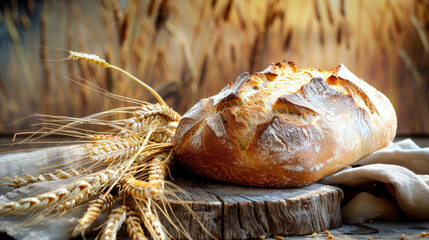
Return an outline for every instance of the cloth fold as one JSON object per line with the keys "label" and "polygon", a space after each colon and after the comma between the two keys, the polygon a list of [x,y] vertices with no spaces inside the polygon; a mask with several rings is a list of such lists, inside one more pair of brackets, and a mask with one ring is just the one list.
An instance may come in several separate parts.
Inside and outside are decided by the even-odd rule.
{"label": "cloth fold", "polygon": [[[367,220],[382,217],[395,217],[400,215],[399,210],[407,217],[412,218],[429,219],[429,148],[421,148],[414,143],[411,139],[407,139],[375,152],[355,163],[355,167],[344,169],[321,180],[320,183],[359,188],[376,183],[383,183],[387,191],[390,192],[391,198],[385,198],[384,201],[374,196],[370,197],[367,192],[363,192],[357,195],[343,207],[342,211],[343,217],[343,221],[347,223],[361,223]],[[396,205],[391,203],[392,198],[400,209],[392,209]]]}

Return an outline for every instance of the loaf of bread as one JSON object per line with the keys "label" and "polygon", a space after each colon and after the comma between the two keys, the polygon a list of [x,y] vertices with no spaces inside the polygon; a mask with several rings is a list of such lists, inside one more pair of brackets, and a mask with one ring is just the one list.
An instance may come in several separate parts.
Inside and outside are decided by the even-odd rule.
{"label": "loaf of bread", "polygon": [[297,187],[310,184],[347,166],[377,150],[387,146],[394,138],[397,125],[395,111],[387,97],[365,82],[357,77],[342,64],[329,71],[311,68],[298,70],[294,62],[283,61],[271,65],[264,71],[252,74],[244,73],[222,90],[216,95],[202,100],[189,110],[182,118],[177,129],[174,141],[175,159],[181,170],[203,177],[238,184],[267,187]]}

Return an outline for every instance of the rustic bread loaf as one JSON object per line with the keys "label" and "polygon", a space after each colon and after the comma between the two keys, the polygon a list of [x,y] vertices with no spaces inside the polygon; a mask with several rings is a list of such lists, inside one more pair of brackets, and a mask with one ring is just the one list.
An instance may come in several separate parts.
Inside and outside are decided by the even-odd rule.
{"label": "rustic bread loaf", "polygon": [[353,74],[342,64],[329,71],[311,68],[298,70],[293,62],[282,61],[271,65],[264,71],[252,74],[242,73],[233,84],[231,83],[216,95],[202,100],[189,110],[181,119],[174,140],[176,161],[180,168],[190,173],[204,177],[239,184],[268,187],[296,187],[310,184],[388,145],[394,139],[397,123],[395,112],[389,100],[381,93]]}

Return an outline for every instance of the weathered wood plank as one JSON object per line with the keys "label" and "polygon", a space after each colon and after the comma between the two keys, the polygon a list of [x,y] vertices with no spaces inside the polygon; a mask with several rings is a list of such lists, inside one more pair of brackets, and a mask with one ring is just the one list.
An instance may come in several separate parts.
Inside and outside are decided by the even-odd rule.
{"label": "weathered wood plank", "polygon": [[[173,195],[169,193],[168,208],[168,213],[170,221],[166,217],[161,214],[159,216],[163,224],[169,233],[175,238],[186,238],[184,232],[189,233],[193,239],[202,239],[221,238],[222,234],[222,202],[213,194],[207,192],[195,183],[197,182],[181,178],[173,183],[177,185],[186,193],[181,192],[177,192]],[[194,217],[188,209],[192,209],[193,213],[199,218]],[[175,226],[183,229],[180,230],[176,229]],[[206,232],[210,232],[213,237],[212,237]],[[187,209],[184,204],[188,205]]]}
{"label": "weathered wood plank", "polygon": [[[337,228],[341,226],[340,202],[343,197],[342,191],[336,187],[318,184],[314,184],[302,188],[286,189],[269,189],[232,185],[209,181],[187,180],[183,178],[178,178],[174,182],[189,194],[178,194],[179,198],[190,205],[187,205],[200,217],[203,224],[216,238],[227,239],[240,239],[257,238],[262,235],[268,236],[279,235],[285,236],[296,235],[303,235],[321,231],[325,229]],[[182,203],[176,200],[170,199],[169,202],[173,212],[177,218],[174,223],[180,222],[193,239],[211,239],[204,231],[195,218],[191,216]],[[184,237],[167,222],[166,218],[162,217],[163,223],[174,238]]]}

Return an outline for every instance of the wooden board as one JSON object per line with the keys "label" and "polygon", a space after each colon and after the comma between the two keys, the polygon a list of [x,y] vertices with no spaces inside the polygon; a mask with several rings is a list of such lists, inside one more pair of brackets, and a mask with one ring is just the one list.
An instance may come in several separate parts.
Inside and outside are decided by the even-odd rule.
{"label": "wooden board", "polygon": [[[326,185],[314,184],[302,188],[286,189],[270,189],[240,186],[207,181],[193,180],[178,178],[173,182],[187,192],[187,194],[177,193],[178,197],[187,204],[201,220],[204,227],[215,237],[221,239],[240,239],[257,238],[263,235],[267,237],[277,235],[285,236],[310,234],[328,229],[341,227],[341,218],[340,203],[343,197],[342,191],[338,188]],[[180,222],[193,239],[207,239],[211,238],[198,222],[180,202],[176,199],[169,197],[169,203],[171,207],[170,216],[173,212],[175,217],[170,217],[176,225]],[[174,228],[164,216],[160,216],[165,227],[175,238],[185,237]]]}

